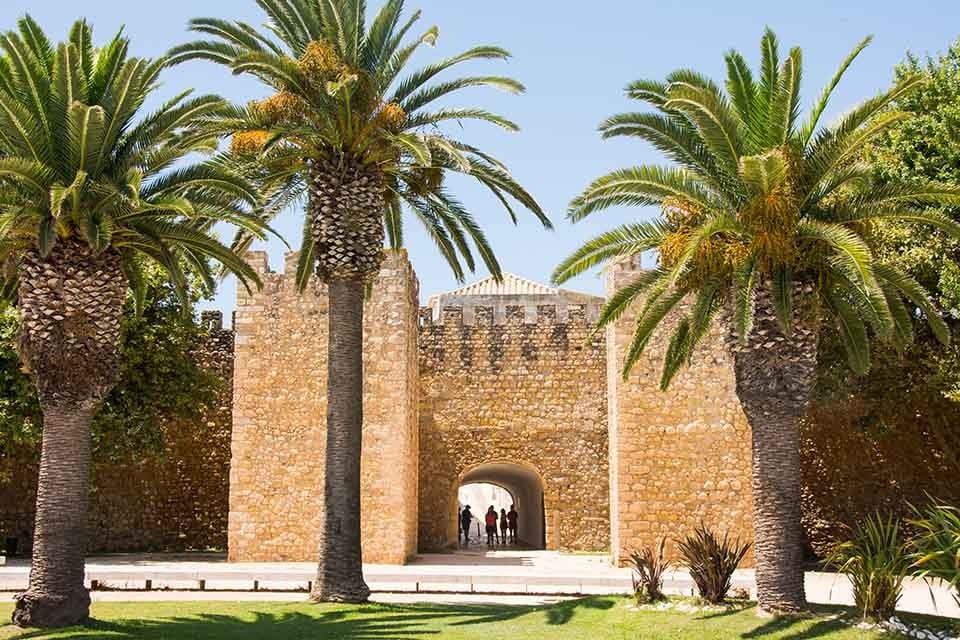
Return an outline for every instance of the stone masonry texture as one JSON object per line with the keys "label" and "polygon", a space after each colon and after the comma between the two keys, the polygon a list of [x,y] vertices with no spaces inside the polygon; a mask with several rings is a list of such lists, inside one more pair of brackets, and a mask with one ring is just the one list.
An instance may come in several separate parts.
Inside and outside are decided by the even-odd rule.
{"label": "stone masonry texture", "polygon": [[[659,390],[661,367],[670,332],[662,327],[625,382],[621,376],[623,356],[632,338],[637,309],[631,309],[607,333],[610,428],[611,548],[614,562],[624,563],[633,551],[646,546],[654,547],[660,538],[667,538],[667,553],[676,558],[675,539],[691,532],[700,523],[743,540],[753,540],[751,509],[751,439],[749,426],[737,399],[732,364],[717,326],[695,354],[693,366],[680,372],[667,392]],[[630,283],[640,272],[635,264],[623,263],[607,275],[610,291]]]}
{"label": "stone masonry texture", "polygon": [[609,545],[608,447],[603,336],[594,334],[588,315],[596,317],[600,300],[591,304],[446,307],[436,320],[429,309],[422,310],[420,340],[420,550],[436,550],[456,543],[457,491],[465,474],[481,465],[496,463],[520,464],[536,472],[542,483],[547,549],[604,551]]}
{"label": "stone masonry texture", "polygon": [[[214,404],[202,407],[200,421],[177,419],[161,424],[163,448],[156,452],[134,452],[128,460],[93,458],[88,529],[88,547],[91,552],[125,552],[146,551],[173,552],[219,550],[226,548],[229,455],[232,409],[233,331],[223,330],[220,312],[204,312],[203,322],[209,331],[193,358],[222,379]],[[32,545],[39,453],[39,446],[21,446],[6,450],[11,453],[0,458],[0,543],[16,540],[17,554],[29,554]]]}
{"label": "stone masonry texture", "polygon": [[[328,312],[325,287],[314,279],[303,294],[297,292],[294,283],[296,253],[287,254],[285,274],[269,272],[265,253],[252,252],[248,258],[264,280],[264,289],[253,294],[239,293],[235,318],[236,348],[235,399],[230,477],[229,558],[234,561],[306,561],[315,559],[321,518],[325,442]],[[402,563],[416,551],[416,512],[411,506],[417,504],[416,334],[417,282],[404,253],[389,253],[365,307],[365,369],[362,483],[363,560],[375,563]]]}

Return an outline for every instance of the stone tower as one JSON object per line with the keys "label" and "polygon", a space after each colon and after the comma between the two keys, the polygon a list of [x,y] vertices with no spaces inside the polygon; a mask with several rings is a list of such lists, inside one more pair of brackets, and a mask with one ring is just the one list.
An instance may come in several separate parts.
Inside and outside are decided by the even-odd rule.
{"label": "stone tower", "polygon": [[[328,308],[325,288],[314,280],[302,295],[295,290],[296,253],[286,255],[285,274],[269,272],[266,253],[252,252],[247,258],[264,281],[264,289],[251,295],[239,289],[235,320],[236,342],[228,536],[229,558],[233,561],[315,561],[322,504],[325,438]],[[362,487],[364,558],[366,562],[400,564],[416,552],[418,487],[418,451],[416,326],[418,283],[404,252],[389,252],[365,308],[365,369]]]}
{"label": "stone tower", "polygon": [[[659,389],[661,369],[670,333],[666,327],[656,334],[626,381],[621,375],[623,356],[630,342],[638,310],[632,309],[606,331],[610,449],[611,546],[614,563],[625,563],[634,549],[656,545],[661,537],[670,542],[702,523],[745,540],[753,540],[751,512],[751,439],[749,426],[737,399],[731,358],[725,349],[718,325],[697,349],[692,366],[680,372],[667,392]],[[608,273],[608,294],[629,283],[642,272],[638,261],[619,264]]]}

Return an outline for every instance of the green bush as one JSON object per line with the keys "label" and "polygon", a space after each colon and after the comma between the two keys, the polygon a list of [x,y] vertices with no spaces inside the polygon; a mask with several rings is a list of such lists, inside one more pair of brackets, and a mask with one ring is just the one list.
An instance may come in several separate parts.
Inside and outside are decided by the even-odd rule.
{"label": "green bush", "polygon": [[[132,295],[127,302],[122,323],[120,378],[97,412],[92,429],[92,445],[95,459],[119,462],[140,460],[145,454],[162,452],[163,448],[162,426],[165,421],[178,420],[197,422],[205,409],[214,405],[223,383],[217,372],[204,368],[195,353],[204,343],[207,332],[190,313],[185,312],[173,289],[159,268],[147,266],[144,270],[147,292],[142,315],[134,314]],[[28,375],[23,372],[16,346],[19,324],[15,309],[4,304],[0,309],[0,482],[4,482],[15,469],[2,463],[24,452],[39,453],[42,419],[34,385]]]}
{"label": "green bush", "polygon": [[702,524],[692,534],[677,542],[682,559],[697,587],[700,597],[711,604],[718,604],[724,602],[731,588],[733,574],[751,547],[750,543],[741,543],[738,537],[734,542],[729,539],[729,534],[725,533],[722,540]]}
{"label": "green bush", "polygon": [[838,544],[827,559],[828,563],[835,565],[840,572],[846,574],[852,583],[855,603],[865,620],[888,620],[894,613],[902,592],[902,583],[910,572],[911,562],[908,545],[905,541],[900,521],[892,516],[884,518],[878,514],[869,517],[856,528],[851,540]]}
{"label": "green bush", "polygon": [[633,566],[633,573],[632,580],[634,593],[638,603],[642,604],[656,602],[667,599],[662,590],[663,582],[663,575],[671,568],[671,563],[665,560],[665,539],[661,538],[656,553],[649,547],[645,547],[639,552],[634,552],[630,555]]}
{"label": "green bush", "polygon": [[913,566],[918,576],[926,578],[938,578],[949,584],[954,591],[954,598],[960,606],[960,510],[952,506],[932,504],[922,511],[916,510],[918,518],[910,522],[918,531],[918,535],[912,542],[912,554]]}

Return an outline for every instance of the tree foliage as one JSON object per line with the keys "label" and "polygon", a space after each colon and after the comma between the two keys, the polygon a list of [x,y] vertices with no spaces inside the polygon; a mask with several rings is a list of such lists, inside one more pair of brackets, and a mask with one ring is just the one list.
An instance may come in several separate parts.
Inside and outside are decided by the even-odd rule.
{"label": "tree foliage", "polygon": [[108,250],[119,252],[127,281],[139,300],[143,293],[142,266],[147,263],[163,266],[185,302],[188,298],[186,269],[200,275],[209,290],[213,287],[210,258],[237,275],[244,286],[259,282],[256,272],[212,234],[214,224],[225,222],[264,238],[263,225],[257,214],[260,197],[248,182],[219,162],[196,162],[197,154],[208,156],[216,151],[216,140],[199,132],[200,119],[224,111],[227,103],[213,95],[195,97],[185,91],[148,114],[143,106],[159,88],[159,76],[169,60],[137,58],[129,54],[129,41],[120,32],[103,46],[95,47],[92,28],[83,20],[74,23],[66,40],[53,43],[30,16],[23,16],[15,29],[0,35],[0,258],[7,297],[14,296],[24,254],[35,249],[45,258],[66,238],[78,238],[98,254]]}
{"label": "tree foliage", "polygon": [[[918,75],[926,80],[918,90],[896,101],[894,108],[910,116],[889,129],[866,149],[866,157],[879,180],[893,180],[916,184],[930,179],[960,187],[960,39],[943,55],[921,59],[910,54],[895,70],[896,79]],[[960,321],[960,243],[938,228],[915,226],[907,228],[883,224],[876,228],[876,253],[881,260],[909,274],[930,292],[944,311],[951,333],[956,334]],[[875,396],[880,403],[890,396],[886,392],[888,378],[907,378],[960,401],[960,352],[955,346],[945,351],[932,343],[930,334],[918,325],[918,342],[902,359],[892,354],[877,355],[884,361],[884,370],[868,377],[858,387],[861,391]],[[822,389],[823,394],[849,388],[838,371],[832,380],[825,377],[824,382],[833,386]],[[960,222],[960,207],[952,205],[939,208],[940,214]],[[823,362],[825,372],[830,373],[831,357],[826,353]]]}
{"label": "tree foliage", "polygon": [[574,222],[612,206],[658,206],[661,214],[653,221],[623,226],[589,241],[555,270],[554,281],[560,283],[598,265],[612,263],[656,249],[660,265],[614,295],[602,313],[601,325],[614,321],[633,303],[642,300],[633,340],[624,359],[624,375],[628,374],[665,318],[687,298],[692,303],[677,325],[666,353],[662,385],[667,386],[680,368],[688,363],[715,316],[727,308],[735,335],[745,342],[752,331],[758,294],[768,295],[784,333],[791,335],[796,292],[814,301],[810,327],[819,329],[818,317],[829,318],[843,341],[849,366],[859,374],[870,370],[870,332],[904,349],[914,335],[913,319],[921,315],[939,340],[949,342],[949,330],[921,284],[895,265],[882,261],[874,249],[874,226],[911,230],[922,224],[960,238],[960,225],[929,205],[960,204],[960,187],[926,179],[898,180],[893,175],[880,180],[862,159],[866,147],[910,115],[893,107],[923,87],[923,75],[905,71],[890,88],[850,109],[835,123],[822,127],[820,120],[839,81],[870,39],[858,43],[806,115],[800,108],[802,53],[795,47],[781,60],[777,37],[768,29],[761,40],[761,68],[754,73],[738,51],[727,53],[724,87],[693,70],[679,69],[661,81],[641,80],[627,86],[627,94],[653,110],[615,115],[600,126],[605,137],[625,136],[650,142],[672,160],[672,165],[628,167],[598,178],[571,204],[569,216]]}
{"label": "tree foliage", "polygon": [[[93,423],[93,453],[98,459],[133,460],[160,452],[163,444],[161,425],[165,422],[180,419],[187,423],[199,420],[205,407],[215,401],[225,382],[216,371],[205,368],[197,353],[209,333],[189,314],[185,314],[180,300],[164,274],[156,267],[145,270],[146,298],[142,314],[135,313],[132,295],[124,314],[120,381],[105,400]],[[15,311],[6,306],[0,314],[0,457],[18,451],[33,450],[39,455],[41,415],[35,389],[21,367],[15,347],[18,322]]]}
{"label": "tree foliage", "polygon": [[[172,64],[204,59],[226,66],[234,73],[254,76],[274,92],[269,98],[207,117],[209,132],[230,137],[235,159],[246,160],[248,175],[264,186],[273,214],[308,191],[307,168],[310,162],[324,160],[337,164],[349,159],[374,168],[384,179],[387,201],[383,224],[391,247],[402,247],[405,216],[421,224],[459,280],[474,270],[478,259],[498,278],[502,270],[484,233],[473,214],[455,197],[446,178],[451,174],[467,175],[488,190],[516,223],[516,206],[531,211],[547,229],[551,222],[535,199],[517,182],[500,161],[459,136],[461,122],[483,122],[507,131],[518,131],[518,125],[500,115],[475,106],[448,106],[468,88],[493,88],[517,94],[526,90],[517,80],[501,75],[463,75],[446,77],[473,61],[506,61],[511,55],[499,46],[476,46],[412,71],[409,65],[417,52],[434,44],[440,33],[436,25],[419,30],[420,11],[404,16],[404,0],[388,0],[368,18],[364,0],[265,0],[258,3],[268,16],[267,28],[261,32],[243,22],[209,18],[192,19],[189,27],[206,38],[175,47],[169,54]],[[314,245],[306,217],[298,273],[301,289],[311,273]],[[249,245],[250,235],[241,231],[234,245],[240,250]]]}

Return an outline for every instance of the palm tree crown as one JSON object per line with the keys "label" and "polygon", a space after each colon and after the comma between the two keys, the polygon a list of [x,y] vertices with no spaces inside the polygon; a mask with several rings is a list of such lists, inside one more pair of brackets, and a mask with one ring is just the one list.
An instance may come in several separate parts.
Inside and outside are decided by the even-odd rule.
{"label": "palm tree crown", "polygon": [[[474,247],[489,270],[499,276],[500,267],[486,238],[472,216],[444,186],[445,172],[467,173],[490,190],[516,221],[509,199],[513,199],[534,213],[546,227],[550,224],[540,207],[495,158],[442,132],[440,126],[449,121],[480,120],[514,132],[518,127],[506,118],[479,108],[435,108],[435,102],[467,87],[489,86],[520,94],[525,87],[511,78],[498,76],[468,76],[434,83],[442,72],[473,59],[506,59],[510,55],[499,47],[479,46],[404,76],[409,60],[421,45],[434,43],[439,31],[433,26],[412,40],[406,37],[420,17],[419,12],[402,21],[403,0],[388,0],[368,25],[365,3],[358,0],[263,0],[258,3],[269,15],[269,38],[245,23],[206,18],[192,20],[191,28],[216,39],[185,44],[170,51],[174,63],[203,58],[228,66],[236,73],[252,74],[276,92],[270,97],[211,120],[211,130],[232,137],[232,150],[253,160],[261,178],[273,182],[275,202],[286,204],[309,189],[308,167],[315,163],[355,163],[373,170],[385,196],[382,212],[387,239],[394,248],[403,244],[402,205],[421,222],[459,279],[475,268]],[[314,260],[328,248],[315,246],[321,238],[308,216],[301,251],[299,284],[305,287]]]}
{"label": "palm tree crown", "polygon": [[143,103],[157,87],[157,78],[167,61],[128,57],[128,40],[119,33],[103,47],[94,47],[91,27],[81,20],[72,26],[68,41],[53,45],[29,15],[20,20],[18,30],[3,34],[0,43],[4,54],[0,59],[0,259],[5,261],[6,292],[13,295],[17,279],[17,263],[34,247],[44,258],[61,242],[82,241],[95,255],[108,250],[120,252],[124,272],[139,301],[144,291],[139,262],[146,257],[164,266],[180,293],[186,292],[185,269],[196,271],[212,289],[210,257],[248,283],[257,282],[257,274],[209,233],[213,224],[224,220],[260,237],[263,227],[251,210],[259,198],[245,180],[215,164],[185,164],[192,153],[216,151],[215,142],[196,131],[200,118],[220,111],[227,105],[215,96],[192,97],[186,92],[163,104],[158,110],[141,118]]}
{"label": "palm tree crown", "polygon": [[664,388],[690,357],[717,314],[726,309],[736,337],[744,342],[752,331],[758,295],[769,300],[785,334],[790,336],[795,320],[795,293],[811,299],[805,324],[827,313],[835,318],[855,372],[869,369],[868,325],[879,335],[901,346],[912,338],[912,319],[919,309],[939,339],[948,341],[948,330],[920,285],[907,275],[874,259],[870,246],[876,225],[906,221],[930,224],[960,236],[960,227],[947,217],[924,209],[924,205],[960,202],[957,188],[934,184],[876,183],[860,154],[868,142],[908,115],[890,109],[893,102],[919,87],[919,77],[903,77],[892,88],[846,112],[834,125],[818,127],[832,92],[849,66],[871,39],[865,39],[849,54],[804,119],[800,109],[801,51],[795,47],[781,63],[776,38],[768,29],[762,40],[760,73],[756,77],[738,52],[727,53],[726,91],[693,70],[678,70],[661,82],[642,80],[628,86],[628,96],[651,105],[655,111],[615,115],[600,125],[604,137],[634,136],[652,143],[674,162],[674,166],[643,166],[616,171],[595,181],[571,204],[569,216],[574,222],[614,205],[658,205],[662,214],[653,220],[624,225],[591,240],[556,268],[554,280],[560,283],[597,265],[621,260],[652,249],[659,253],[659,265],[613,295],[602,313],[601,326],[616,320],[637,300],[643,299],[634,337],[624,360],[624,375],[628,374],[662,320],[688,296],[693,301],[677,325],[668,348],[662,381]]}

